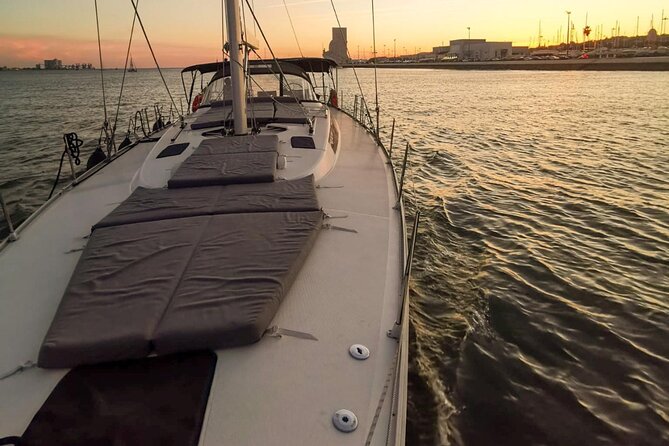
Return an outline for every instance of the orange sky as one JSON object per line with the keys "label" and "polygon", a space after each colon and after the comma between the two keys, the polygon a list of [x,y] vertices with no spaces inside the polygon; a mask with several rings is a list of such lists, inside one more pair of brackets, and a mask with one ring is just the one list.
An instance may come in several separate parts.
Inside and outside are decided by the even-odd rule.
{"label": "orange sky", "polygon": [[[467,37],[467,26],[471,27],[472,38],[485,38],[489,40],[511,40],[517,45],[537,43],[541,19],[543,39],[555,42],[560,25],[566,30],[567,17],[564,10],[570,9],[577,29],[583,29],[587,12],[590,26],[603,25],[605,35],[610,35],[616,21],[620,21],[621,34],[635,34],[638,15],[641,33],[647,33],[653,14],[655,27],[661,29],[662,8],[666,7],[669,16],[669,5],[664,0],[568,0],[559,4],[553,0],[376,0],[377,52],[391,54],[395,39],[397,54],[426,51],[451,39]],[[47,58],[60,58],[65,63],[91,63],[98,66],[94,0],[0,0],[0,66],[33,66]],[[139,10],[161,66],[176,67],[213,60],[220,56],[221,26],[221,0],[140,0]],[[336,23],[329,0],[286,0],[304,54],[318,56],[331,39],[331,29]],[[133,11],[129,0],[98,0],[104,62],[107,67],[123,66]],[[277,56],[300,56],[282,0],[253,0],[254,9]],[[370,1],[361,0],[335,0],[342,26],[348,27],[349,50],[352,56],[370,57],[372,36]],[[137,26],[132,49],[134,60],[139,67],[153,67],[143,35]],[[246,15],[249,29],[253,27],[251,17]],[[265,45],[261,44],[260,54],[265,55]]]}

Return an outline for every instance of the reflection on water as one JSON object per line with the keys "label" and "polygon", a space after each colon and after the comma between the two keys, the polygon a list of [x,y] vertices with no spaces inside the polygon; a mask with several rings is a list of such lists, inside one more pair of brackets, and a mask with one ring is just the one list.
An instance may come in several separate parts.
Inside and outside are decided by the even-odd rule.
{"label": "reflection on water", "polygon": [[[397,119],[400,135],[406,135],[416,147],[410,168],[409,202],[420,207],[424,214],[412,292],[413,349],[408,444],[665,444],[669,443],[669,189],[669,83],[665,73],[477,72],[410,70],[380,70],[382,112]],[[358,70],[366,85],[370,85],[372,70]]]}
{"label": "reflection on water", "polygon": [[[387,136],[391,117],[397,117],[396,148],[408,137],[416,148],[410,159],[407,189],[410,208],[420,207],[423,214],[412,289],[412,340],[408,440],[410,445],[461,444],[669,444],[669,113],[669,83],[665,73],[495,72],[411,70],[380,70],[382,122]],[[0,112],[7,118],[0,122],[0,189],[10,194],[12,211],[24,217],[46,198],[60,155],[60,133],[101,123],[99,85],[94,73],[39,73],[0,73]],[[162,93],[155,71],[140,71],[129,86],[123,115],[146,104],[145,94]],[[340,99],[350,104],[355,93],[352,73],[345,69],[338,75],[344,91]],[[372,70],[357,70],[367,94],[372,92]],[[179,72],[167,71],[170,83],[176,90]],[[93,130],[79,133],[87,140],[98,137]],[[121,78],[109,75],[113,86]]]}

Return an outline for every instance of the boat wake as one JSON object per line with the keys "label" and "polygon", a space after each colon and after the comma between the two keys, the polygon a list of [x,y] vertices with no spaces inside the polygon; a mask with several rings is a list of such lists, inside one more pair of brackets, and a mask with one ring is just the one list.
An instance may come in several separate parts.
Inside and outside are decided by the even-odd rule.
{"label": "boat wake", "polygon": [[[402,71],[398,76],[384,70],[386,85],[397,82],[398,97],[391,105],[396,116],[406,115],[415,148],[409,168],[408,205],[420,206],[423,217],[414,270],[412,310],[414,356],[411,366],[408,444],[663,444],[669,441],[669,421],[665,409],[669,404],[669,349],[665,340],[669,334],[669,188],[664,173],[669,167],[665,151],[667,117],[653,120],[647,132],[646,113],[667,108],[647,90],[634,87],[635,74],[598,75],[532,74],[543,88],[520,91],[521,74],[449,74]],[[570,117],[582,107],[591,111],[588,131],[574,131]],[[427,95],[407,101],[399,85],[417,85],[413,92],[442,92],[444,98]],[[553,95],[558,91],[567,91],[558,106]],[[493,89],[504,76],[504,91]],[[643,110],[631,111],[630,100]],[[648,75],[650,85],[659,78]]]}

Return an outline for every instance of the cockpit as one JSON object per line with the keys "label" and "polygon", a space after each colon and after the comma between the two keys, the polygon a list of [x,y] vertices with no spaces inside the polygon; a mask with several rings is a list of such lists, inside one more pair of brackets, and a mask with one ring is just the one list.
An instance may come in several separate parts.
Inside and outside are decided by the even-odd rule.
{"label": "cockpit", "polygon": [[[268,73],[264,74],[251,74],[247,82],[248,97],[255,98],[267,98],[286,97],[295,99],[301,101],[316,101],[317,97],[313,87],[309,81],[301,76],[293,74],[283,74]],[[215,102],[229,100],[232,98],[232,85],[230,76],[214,78],[204,91],[201,105],[205,106],[210,105]]]}

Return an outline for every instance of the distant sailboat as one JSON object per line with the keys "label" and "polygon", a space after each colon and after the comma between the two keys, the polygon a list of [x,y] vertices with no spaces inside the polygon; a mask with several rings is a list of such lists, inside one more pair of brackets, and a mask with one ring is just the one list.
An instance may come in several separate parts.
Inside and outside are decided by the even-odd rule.
{"label": "distant sailboat", "polygon": [[137,70],[133,62],[132,56],[130,56],[130,62],[128,70],[128,72],[137,72]]}

